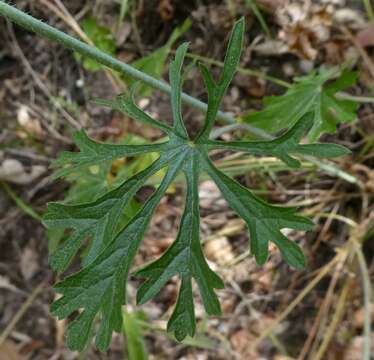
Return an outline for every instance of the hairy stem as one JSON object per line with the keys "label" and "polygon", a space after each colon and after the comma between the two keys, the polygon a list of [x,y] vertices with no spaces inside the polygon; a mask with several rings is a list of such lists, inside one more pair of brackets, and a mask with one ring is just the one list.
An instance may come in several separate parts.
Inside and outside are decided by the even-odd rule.
{"label": "hairy stem", "polygon": [[[49,25],[31,16],[0,0],[0,14],[12,21],[25,28],[49,39],[61,43],[66,47],[75,51],[84,56],[90,57],[99,63],[116,71],[127,75],[167,94],[171,94],[171,88],[169,84],[146,74],[123,62],[122,62],[92,46],[88,45],[65,33],[56,29]],[[186,103],[205,112],[208,106],[199,100],[187,94],[183,93],[182,100]],[[247,124],[245,124],[246,129],[255,135],[262,138],[268,137],[268,134],[262,130]],[[223,112],[218,112],[217,118],[227,123],[236,123],[235,117]]]}
{"label": "hairy stem", "polygon": [[[129,65],[118,60],[94,47],[90,46],[63,32],[58,30],[47,24],[27,14],[8,4],[4,0],[0,0],[0,15],[5,17],[23,27],[42,36],[62,44],[66,47],[75,51],[83,55],[91,58],[113,70],[123,73],[152,87],[168,94],[171,94],[171,88],[169,84],[163,81],[154,78],[136,69]],[[199,100],[187,94],[182,93],[182,101],[205,112],[207,109],[207,105]],[[242,124],[241,127],[262,139],[272,140],[274,137],[264,131],[249,124]],[[217,118],[222,121],[231,124],[237,124],[236,119],[230,114],[219,111],[217,114]],[[320,167],[326,166],[322,162],[312,159]],[[347,173],[341,170],[335,175],[340,176]]]}

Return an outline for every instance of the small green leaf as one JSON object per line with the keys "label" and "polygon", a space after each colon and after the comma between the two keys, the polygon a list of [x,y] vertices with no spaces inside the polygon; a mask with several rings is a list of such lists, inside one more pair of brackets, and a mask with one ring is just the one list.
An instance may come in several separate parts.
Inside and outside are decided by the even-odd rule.
{"label": "small green leaf", "polygon": [[239,62],[243,44],[245,24],[244,22],[244,18],[241,18],[235,25],[231,35],[224,61],[223,69],[219,80],[216,84],[208,69],[202,64],[199,65],[208,94],[208,107],[205,121],[202,129],[197,137],[196,142],[205,142],[209,137],[210,132],[214,124],[219,107],[224,96],[233,77]]}
{"label": "small green leaf", "polygon": [[[183,24],[175,29],[168,40],[165,45],[164,45],[158,49],[134,62],[131,65],[137,69],[147,74],[152,76],[157,79],[161,78],[164,72],[165,64],[171,49],[174,44],[184,33],[188,31],[192,23],[188,17]],[[137,89],[140,97],[149,96],[153,90],[149,86],[141,84]],[[135,82],[132,78],[126,77],[127,82],[132,86]]]}
{"label": "small green leaf", "polygon": [[80,153],[72,152],[62,152],[60,156],[52,165],[53,168],[61,167],[63,168],[55,173],[54,178],[63,177],[91,165],[95,165],[115,159],[130,156],[154,152],[159,152],[166,147],[166,143],[143,145],[117,145],[98,143],[90,139],[82,129],[74,134],[74,140],[80,149]]}
{"label": "small green leaf", "polygon": [[350,100],[344,100],[336,98],[335,94],[354,84],[358,74],[345,70],[343,71],[338,79],[332,83],[328,83],[336,74],[337,70],[334,68],[329,70],[322,70],[318,73],[312,73],[311,75],[295,79],[296,81],[288,91],[282,96],[273,96],[265,98],[265,106],[262,111],[249,113],[245,118],[247,122],[254,126],[269,132],[275,132],[293,125],[309,113],[310,122],[309,139],[314,142],[323,132],[332,133],[336,131],[336,125],[342,122],[352,122],[356,117],[357,103]]}
{"label": "small green leaf", "polygon": [[[110,55],[114,55],[116,50],[114,38],[109,28],[102,26],[100,26],[95,18],[89,17],[81,22],[81,26],[83,30],[86,34],[92,41],[98,49]],[[74,53],[77,60],[82,62],[84,68],[88,71],[96,72],[102,69],[102,65],[98,63],[94,60],[88,57],[84,57],[78,53]]]}

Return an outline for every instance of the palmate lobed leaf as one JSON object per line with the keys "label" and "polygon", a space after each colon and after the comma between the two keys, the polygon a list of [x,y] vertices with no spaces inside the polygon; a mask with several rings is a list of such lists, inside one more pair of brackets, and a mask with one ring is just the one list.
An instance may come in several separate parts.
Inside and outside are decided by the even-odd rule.
{"label": "palmate lobed leaf", "polygon": [[[221,311],[215,289],[223,288],[223,281],[210,268],[204,256],[199,237],[200,220],[198,191],[199,173],[206,172],[212,178],[233,210],[246,221],[250,235],[250,249],[259,264],[263,264],[268,256],[268,243],[272,240],[276,244],[286,261],[295,268],[305,267],[305,259],[300,247],[282,234],[281,229],[309,230],[312,225],[311,221],[296,214],[296,209],[271,205],[256,196],[249,190],[217,169],[209,158],[209,150],[217,148],[244,151],[253,154],[265,154],[277,157],[290,166],[297,167],[300,163],[294,156],[300,154],[330,157],[344,155],[348,151],[339,145],[329,144],[300,144],[300,140],[312,125],[313,118],[304,115],[285,133],[273,141],[240,141],[226,142],[209,140],[209,135],[214,123],[220,103],[236,70],[241,52],[244,32],[244,20],[236,22],[231,36],[221,76],[218,81],[214,80],[206,67],[200,67],[208,92],[208,109],[202,129],[194,141],[189,138],[181,115],[182,67],[188,44],[183,44],[177,49],[175,60],[171,63],[169,74],[172,90],[171,101],[174,125],[170,126],[152,118],[137,107],[133,99],[133,94],[120,96],[113,101],[100,101],[101,104],[121,111],[139,121],[162,130],[168,137],[168,142],[146,145],[114,145],[98,143],[88,138],[83,131],[75,135],[80,153],[63,153],[56,165],[62,167],[58,175],[62,176],[103,161],[155,151],[160,156],[151,165],[93,202],[76,205],[51,203],[43,220],[47,227],[59,227],[72,229],[70,236],[50,257],[51,266],[59,271],[65,270],[81,247],[90,239],[88,251],[80,271],[67,277],[55,285],[55,289],[62,296],[51,305],[52,312],[60,318],[65,318],[78,310],[80,315],[72,322],[67,331],[68,345],[73,349],[83,350],[89,340],[95,317],[100,314],[100,325],[96,335],[96,344],[102,352],[108,348],[113,331],[122,331],[121,307],[125,302],[126,285],[133,261],[151,218],[159,202],[179,172],[183,172],[187,185],[185,206],[176,240],[161,257],[134,274],[144,280],[137,293],[137,301],[141,304],[153,298],[173,276],[177,275],[181,281],[178,299],[168,324],[168,330],[174,333],[177,340],[182,340],[188,335],[193,336],[195,332],[195,320],[192,281],[197,283],[207,314],[218,315]],[[126,205],[151,176],[161,169],[166,169],[164,178],[153,194],[130,221],[121,229],[118,224],[120,215]]]}
{"label": "palmate lobed leaf", "polygon": [[264,103],[264,109],[261,111],[249,113],[244,120],[254,126],[269,132],[275,132],[293,125],[308,114],[312,119],[309,134],[309,140],[314,141],[323,133],[335,133],[337,124],[344,122],[352,122],[356,117],[356,111],[358,107],[358,103],[354,101],[342,99],[338,99],[335,95],[339,92],[354,84],[357,78],[357,73],[350,71],[344,69],[336,81],[330,82],[337,75],[337,69],[334,68],[326,70],[321,69],[319,73],[313,73],[307,76],[296,78],[294,83],[284,95],[266,97]]}

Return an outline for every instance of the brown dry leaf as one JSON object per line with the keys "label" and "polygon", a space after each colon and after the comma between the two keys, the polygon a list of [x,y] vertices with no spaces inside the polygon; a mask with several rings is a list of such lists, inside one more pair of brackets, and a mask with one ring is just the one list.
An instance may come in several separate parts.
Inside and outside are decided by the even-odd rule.
{"label": "brown dry leaf", "polygon": [[281,8],[276,13],[276,17],[277,21],[282,28],[279,33],[279,37],[287,46],[289,51],[304,59],[314,60],[317,56],[319,50],[322,43],[326,41],[330,38],[330,32],[333,21],[332,13],[334,9],[330,6],[322,6],[314,4],[301,3],[293,3]]}
{"label": "brown dry leaf", "polygon": [[130,23],[126,21],[123,21],[120,25],[116,34],[115,38],[117,47],[119,47],[123,45],[126,41],[131,33],[132,27]]}
{"label": "brown dry leaf", "polygon": [[24,355],[27,355],[37,350],[42,348],[46,346],[45,342],[44,342],[40,340],[31,340],[31,341],[23,345],[22,346],[20,349],[20,353]]}
{"label": "brown dry leaf", "polygon": [[248,77],[247,75],[241,74],[240,73],[236,75],[235,84],[242,88],[246,91],[249,96],[254,97],[261,98],[265,95],[266,89],[266,82],[264,79],[260,79],[253,76]]}
{"label": "brown dry leaf", "polygon": [[174,7],[171,2],[171,0],[160,0],[159,4],[157,8],[162,20],[165,21],[170,21],[174,16]]}
{"label": "brown dry leaf", "polygon": [[256,4],[263,7],[268,11],[274,13],[278,9],[283,7],[287,5],[288,0],[256,0]]}
{"label": "brown dry leaf", "polygon": [[232,316],[235,309],[236,301],[235,297],[231,296],[231,297],[227,299],[221,300],[221,306],[222,312],[224,315],[228,315]]}
{"label": "brown dry leaf", "polygon": [[12,342],[8,340],[5,341],[5,342],[0,345],[0,360],[22,360],[23,358],[20,354],[18,349],[16,345]]}
{"label": "brown dry leaf", "polygon": [[350,63],[355,64],[359,58],[359,54],[356,48],[352,46],[351,42],[346,39],[338,39],[336,38],[330,41],[329,41],[324,44],[323,48],[326,54],[325,59],[326,63],[339,65],[345,62],[349,61]]}

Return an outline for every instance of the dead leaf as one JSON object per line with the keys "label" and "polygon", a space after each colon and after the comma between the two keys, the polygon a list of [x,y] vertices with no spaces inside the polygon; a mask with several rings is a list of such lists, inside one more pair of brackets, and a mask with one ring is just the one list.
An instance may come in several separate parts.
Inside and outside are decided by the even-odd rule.
{"label": "dead leaf", "polygon": [[276,10],[282,7],[286,6],[288,0],[256,0],[256,4],[261,6],[265,8],[267,11],[272,12],[274,13]]}
{"label": "dead leaf", "polygon": [[174,16],[174,7],[171,3],[171,0],[160,0],[159,4],[157,9],[163,21],[170,21]]}
{"label": "dead leaf", "polygon": [[304,59],[314,60],[317,56],[321,44],[329,39],[333,20],[332,14],[334,9],[330,6],[323,6],[305,3],[301,4],[297,3],[293,3],[277,10],[276,17],[277,21],[281,27],[278,36],[281,41],[287,45],[288,51],[293,53]]}

